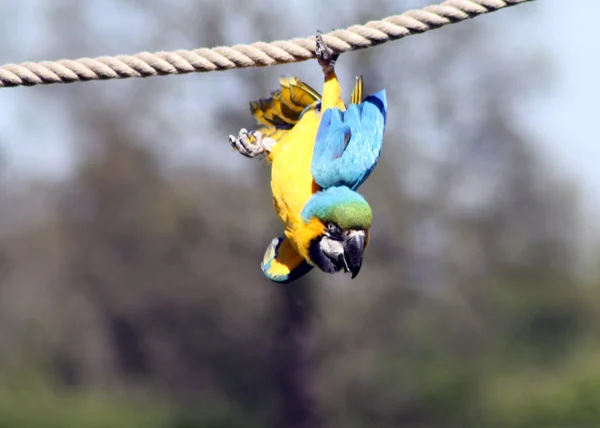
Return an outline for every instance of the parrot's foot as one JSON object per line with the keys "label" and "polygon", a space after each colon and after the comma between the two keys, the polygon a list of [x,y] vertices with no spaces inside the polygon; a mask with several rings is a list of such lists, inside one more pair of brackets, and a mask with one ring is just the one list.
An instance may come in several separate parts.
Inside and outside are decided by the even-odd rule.
{"label": "parrot's foot", "polygon": [[264,153],[270,153],[276,141],[271,138],[265,137],[258,131],[254,131],[250,133],[244,128],[242,128],[237,137],[230,135],[229,138],[229,142],[232,147],[245,157],[252,158]]}
{"label": "parrot's foot", "polygon": [[315,52],[317,59],[319,63],[323,69],[324,74],[329,74],[334,68],[335,63],[339,56],[339,54],[334,54],[332,50],[326,45],[323,39],[321,31],[317,31],[316,38],[316,45]]}

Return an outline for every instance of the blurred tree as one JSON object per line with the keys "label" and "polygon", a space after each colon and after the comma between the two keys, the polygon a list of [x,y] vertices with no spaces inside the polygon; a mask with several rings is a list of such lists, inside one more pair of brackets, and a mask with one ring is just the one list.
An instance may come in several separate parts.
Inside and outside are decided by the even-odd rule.
{"label": "blurred tree", "polygon": [[[98,135],[97,148],[105,144],[99,159],[83,165],[72,189],[62,203],[61,215],[66,243],[66,282],[75,294],[82,293],[91,311],[99,317],[102,348],[111,351],[110,359],[101,359],[112,374],[130,381],[155,384],[186,401],[203,395],[207,403],[214,399],[233,401],[249,412],[261,413],[268,410],[260,399],[271,387],[268,374],[268,331],[261,313],[267,312],[268,288],[248,289],[247,279],[258,280],[260,273],[251,255],[262,251],[248,236],[225,234],[223,228],[234,222],[235,211],[227,220],[215,198],[223,190],[233,199],[246,200],[251,196],[244,189],[228,188],[226,182],[218,180],[209,186],[206,180],[195,190],[195,199],[187,199],[165,180],[154,157],[119,129],[119,123],[110,120],[111,115],[92,135]],[[60,357],[60,367],[69,367],[70,379],[81,379],[87,370],[79,348],[67,348]],[[83,343],[87,338],[77,335],[72,340]],[[258,251],[239,252],[244,248],[254,248]],[[101,378],[106,379],[106,372],[100,371]]]}
{"label": "blurred tree", "polygon": [[275,338],[274,371],[280,404],[276,426],[294,428],[317,427],[321,426],[321,417],[317,403],[316,384],[316,343],[313,324],[314,324],[315,299],[314,286],[308,278],[304,278],[294,283],[279,286],[278,292],[280,296],[278,312],[280,313],[278,329]]}

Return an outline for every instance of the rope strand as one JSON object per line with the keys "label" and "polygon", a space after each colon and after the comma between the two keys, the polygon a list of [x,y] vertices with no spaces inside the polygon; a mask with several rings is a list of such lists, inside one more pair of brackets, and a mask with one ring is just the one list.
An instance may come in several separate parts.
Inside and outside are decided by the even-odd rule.
{"label": "rope strand", "polygon": [[[140,77],[226,70],[240,68],[267,66],[304,61],[315,57],[315,41],[314,37],[270,42],[258,42],[248,45],[241,44],[230,47],[203,48],[192,50],[179,50],[171,52],[143,52],[133,55],[108,56],[70,60],[27,62],[19,64],[7,64],[0,67],[0,87],[32,86],[36,85]],[[336,54],[376,46],[389,41],[424,32],[532,0],[449,0],[442,3],[388,17],[382,20],[369,22],[364,25],[354,25],[346,29],[335,30],[322,36],[327,44]]]}

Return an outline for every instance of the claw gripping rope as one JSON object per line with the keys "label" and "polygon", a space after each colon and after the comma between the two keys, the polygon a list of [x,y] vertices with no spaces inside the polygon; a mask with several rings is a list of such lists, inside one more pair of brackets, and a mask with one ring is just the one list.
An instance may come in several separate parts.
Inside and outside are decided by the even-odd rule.
{"label": "claw gripping rope", "polygon": [[[203,48],[192,50],[179,50],[171,52],[143,52],[132,55],[105,56],[96,58],[84,58],[73,60],[30,62],[0,66],[0,87],[30,86],[46,84],[127,78],[226,70],[240,68],[267,66],[304,61],[315,57],[315,37],[299,38],[285,41],[259,42],[248,45],[240,44],[230,47]],[[333,31],[323,35],[325,42],[336,54],[366,48],[468,19],[532,0],[449,0],[442,3],[388,17],[384,19]]]}

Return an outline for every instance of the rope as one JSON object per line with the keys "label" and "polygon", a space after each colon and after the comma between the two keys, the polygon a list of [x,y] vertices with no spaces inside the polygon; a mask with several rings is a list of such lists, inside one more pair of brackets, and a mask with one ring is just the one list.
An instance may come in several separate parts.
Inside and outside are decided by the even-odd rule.
{"label": "rope", "polygon": [[[78,82],[82,81],[116,79],[226,70],[240,68],[267,66],[304,61],[315,57],[315,36],[308,38],[299,38],[285,41],[259,42],[248,45],[240,44],[230,47],[201,48],[194,50],[179,50],[171,52],[143,52],[133,55],[108,56],[70,60],[27,62],[19,64],[7,64],[0,67],[0,87],[31,86],[45,84]],[[376,46],[389,41],[424,32],[531,0],[449,0],[442,3],[388,17],[382,20],[369,22],[364,25],[355,25],[346,29],[336,30],[323,35],[325,42],[336,54]]]}

